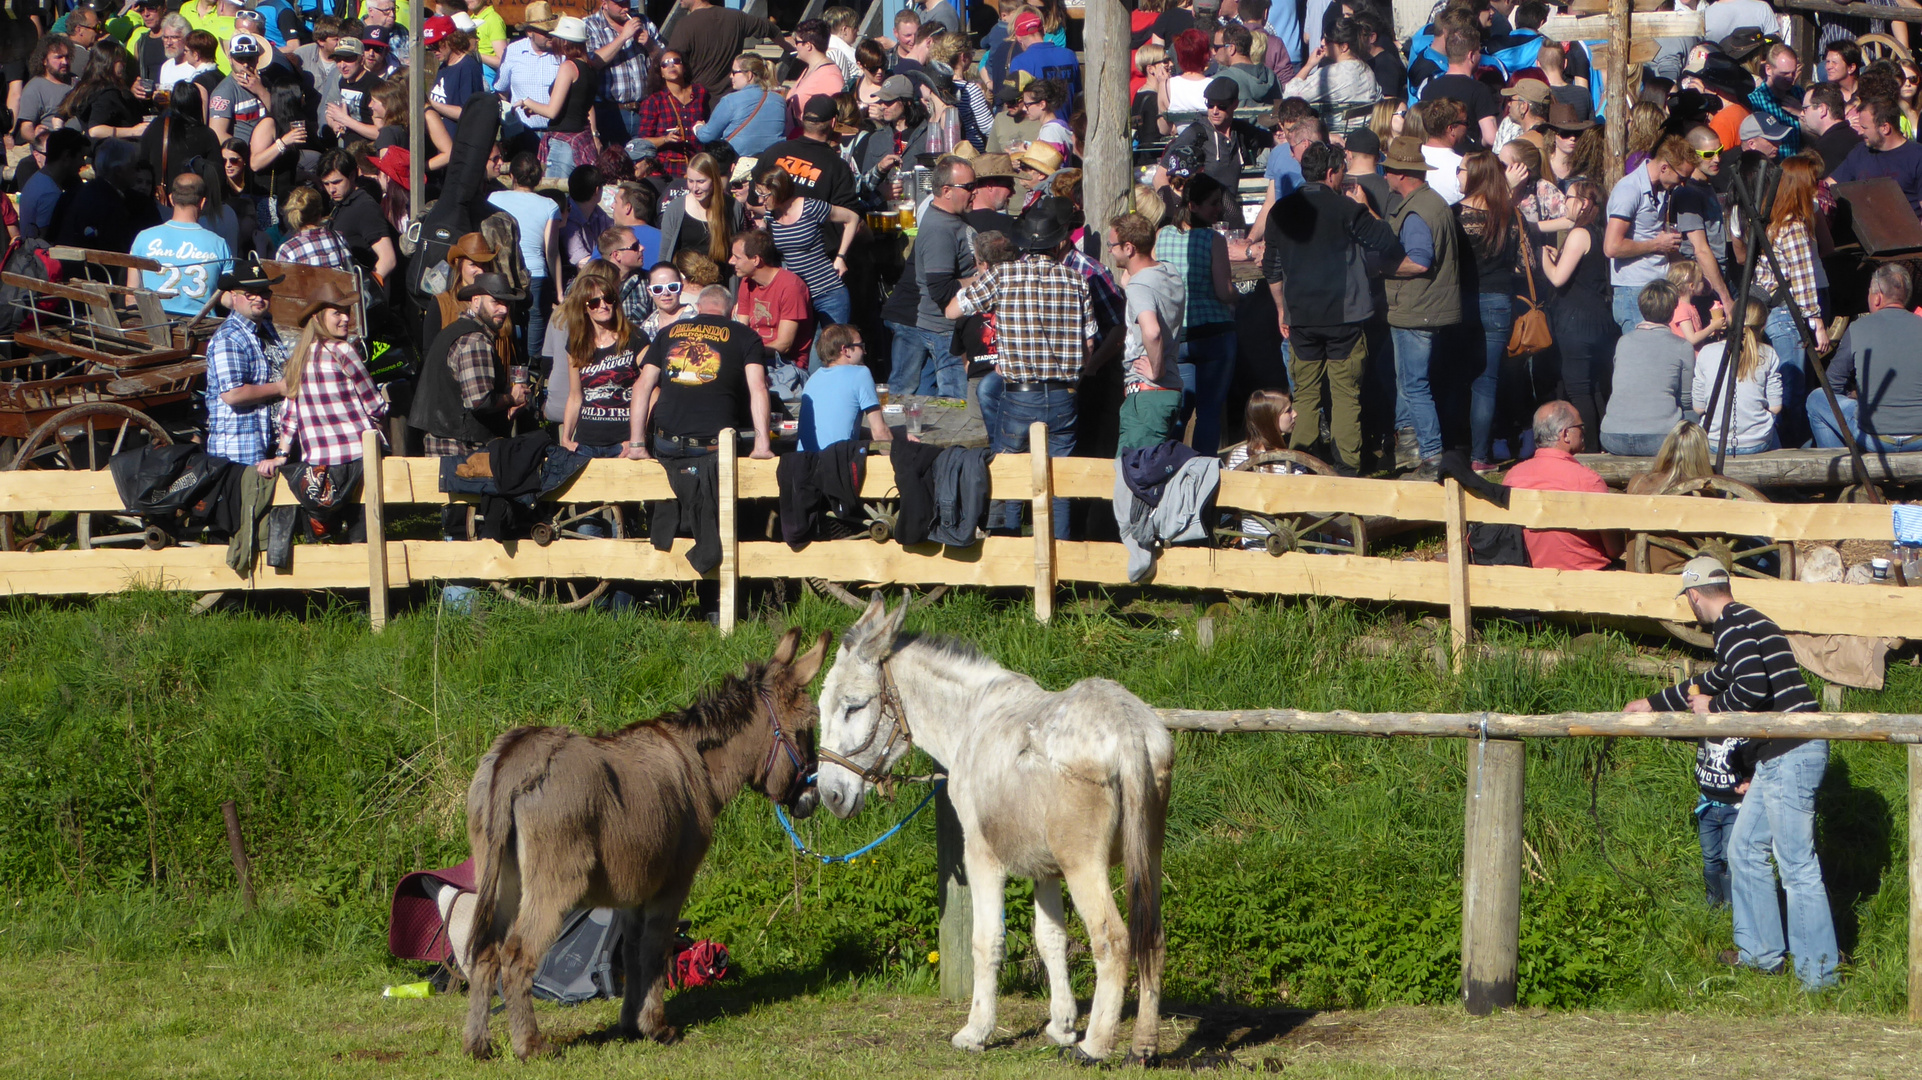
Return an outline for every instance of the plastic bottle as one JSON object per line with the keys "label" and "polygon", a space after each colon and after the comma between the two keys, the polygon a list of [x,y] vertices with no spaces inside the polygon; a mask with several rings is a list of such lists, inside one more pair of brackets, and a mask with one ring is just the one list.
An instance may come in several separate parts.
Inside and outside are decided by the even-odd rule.
{"label": "plastic bottle", "polygon": [[431,996],[432,988],[431,983],[427,981],[421,981],[413,983],[396,985],[391,985],[385,988],[382,997],[390,999],[424,999]]}

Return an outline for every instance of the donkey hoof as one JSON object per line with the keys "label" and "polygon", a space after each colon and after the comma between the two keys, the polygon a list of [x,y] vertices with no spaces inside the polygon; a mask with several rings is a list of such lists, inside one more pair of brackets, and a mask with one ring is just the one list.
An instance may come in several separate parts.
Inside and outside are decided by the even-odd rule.
{"label": "donkey hoof", "polygon": [[1060,1052],[1061,1059],[1068,1063],[1084,1067],[1095,1067],[1103,1064],[1103,1058],[1091,1055],[1084,1050],[1081,1045],[1076,1045],[1062,1048]]}
{"label": "donkey hoof", "polygon": [[952,1036],[951,1045],[957,1049],[972,1052],[982,1052],[985,1048],[985,1039],[972,1034],[969,1029],[964,1029]]}
{"label": "donkey hoof", "polygon": [[1139,1066],[1143,1068],[1160,1068],[1161,1058],[1157,1052],[1144,1052],[1131,1050],[1125,1057],[1123,1064],[1127,1066]]}
{"label": "donkey hoof", "polygon": [[517,1058],[523,1062],[551,1057],[555,1055],[555,1048],[544,1039],[536,1038],[528,1043],[524,1048],[518,1046],[515,1051]]}
{"label": "donkey hoof", "polygon": [[649,1033],[648,1037],[660,1045],[672,1045],[680,1041],[682,1037],[682,1030],[678,1027],[664,1025]]}
{"label": "donkey hoof", "polygon": [[464,1039],[463,1049],[469,1056],[478,1061],[485,1061],[492,1057],[493,1049],[491,1040],[483,1036],[478,1041],[474,1039]]}
{"label": "donkey hoof", "polygon": [[1053,1042],[1059,1046],[1066,1047],[1071,1046],[1077,1041],[1077,1033],[1072,1021],[1065,1024],[1059,1024],[1052,1022],[1044,1029],[1044,1034]]}

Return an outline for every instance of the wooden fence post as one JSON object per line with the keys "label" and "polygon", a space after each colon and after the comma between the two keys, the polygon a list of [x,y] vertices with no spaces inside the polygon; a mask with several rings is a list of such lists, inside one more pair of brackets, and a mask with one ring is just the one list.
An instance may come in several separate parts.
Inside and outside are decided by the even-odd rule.
{"label": "wooden fence post", "polygon": [[230,855],[235,869],[244,909],[249,912],[255,911],[257,904],[255,894],[251,882],[250,863],[245,851],[241,827],[235,802],[229,799],[223,802],[222,809]]}
{"label": "wooden fence post", "polygon": [[1909,775],[1908,798],[1909,852],[1908,869],[1909,875],[1908,996],[1911,1022],[1922,1023],[1922,745],[1912,744],[1908,748]]}
{"label": "wooden fence post", "polygon": [[1465,1006],[1472,1015],[1482,1015],[1516,1004],[1525,763],[1524,744],[1518,740],[1480,739],[1468,747],[1463,887],[1462,992]]}
{"label": "wooden fence post", "polygon": [[1051,620],[1055,582],[1055,558],[1052,513],[1053,484],[1048,445],[1048,430],[1045,423],[1037,422],[1030,425],[1030,450],[1033,484],[1032,496],[1035,552],[1035,618],[1044,623]]}
{"label": "wooden fence post", "polygon": [[1450,611],[1450,640],[1454,671],[1458,673],[1463,670],[1467,653],[1470,631],[1470,613],[1468,587],[1469,550],[1466,538],[1465,493],[1457,480],[1450,478],[1445,481],[1444,507],[1449,579]]}
{"label": "wooden fence post", "polygon": [[362,433],[363,465],[363,501],[369,562],[369,600],[371,629],[377,632],[383,629],[389,617],[388,567],[384,531],[384,470],[379,433],[373,429]]}
{"label": "wooden fence post", "polygon": [[738,496],[738,441],[736,429],[728,428],[720,432],[717,449],[718,470],[717,481],[718,509],[718,527],[721,545],[721,560],[718,569],[719,586],[718,593],[718,626],[723,635],[731,634],[735,628],[738,613],[739,543],[736,516]]}
{"label": "wooden fence post", "polygon": [[939,960],[938,969],[940,994],[944,999],[965,1001],[971,998],[973,985],[972,948],[972,904],[963,861],[964,835],[944,785],[936,798],[938,904],[940,908],[938,942]]}

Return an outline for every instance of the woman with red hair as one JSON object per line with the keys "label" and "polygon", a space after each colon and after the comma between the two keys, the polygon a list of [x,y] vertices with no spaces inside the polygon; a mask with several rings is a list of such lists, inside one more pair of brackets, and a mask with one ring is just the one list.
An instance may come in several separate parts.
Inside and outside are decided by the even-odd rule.
{"label": "woman with red hair", "polygon": [[1167,92],[1162,102],[1163,116],[1161,126],[1167,134],[1177,133],[1187,123],[1171,124],[1167,117],[1169,113],[1206,113],[1205,89],[1211,80],[1207,74],[1212,49],[1208,36],[1192,27],[1175,36],[1173,51],[1180,74],[1167,79]]}

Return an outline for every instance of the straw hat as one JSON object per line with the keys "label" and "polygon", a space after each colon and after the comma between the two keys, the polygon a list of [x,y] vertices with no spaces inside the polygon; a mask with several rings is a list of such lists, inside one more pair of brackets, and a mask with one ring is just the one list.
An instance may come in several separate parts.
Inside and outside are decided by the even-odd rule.
{"label": "straw hat", "polygon": [[519,26],[524,30],[531,29],[550,33],[555,29],[560,16],[554,13],[550,5],[544,0],[534,0],[525,7],[523,20]]}
{"label": "straw hat", "polygon": [[1016,164],[1036,170],[1046,176],[1052,175],[1061,168],[1062,158],[1060,151],[1045,143],[1032,143]]}

